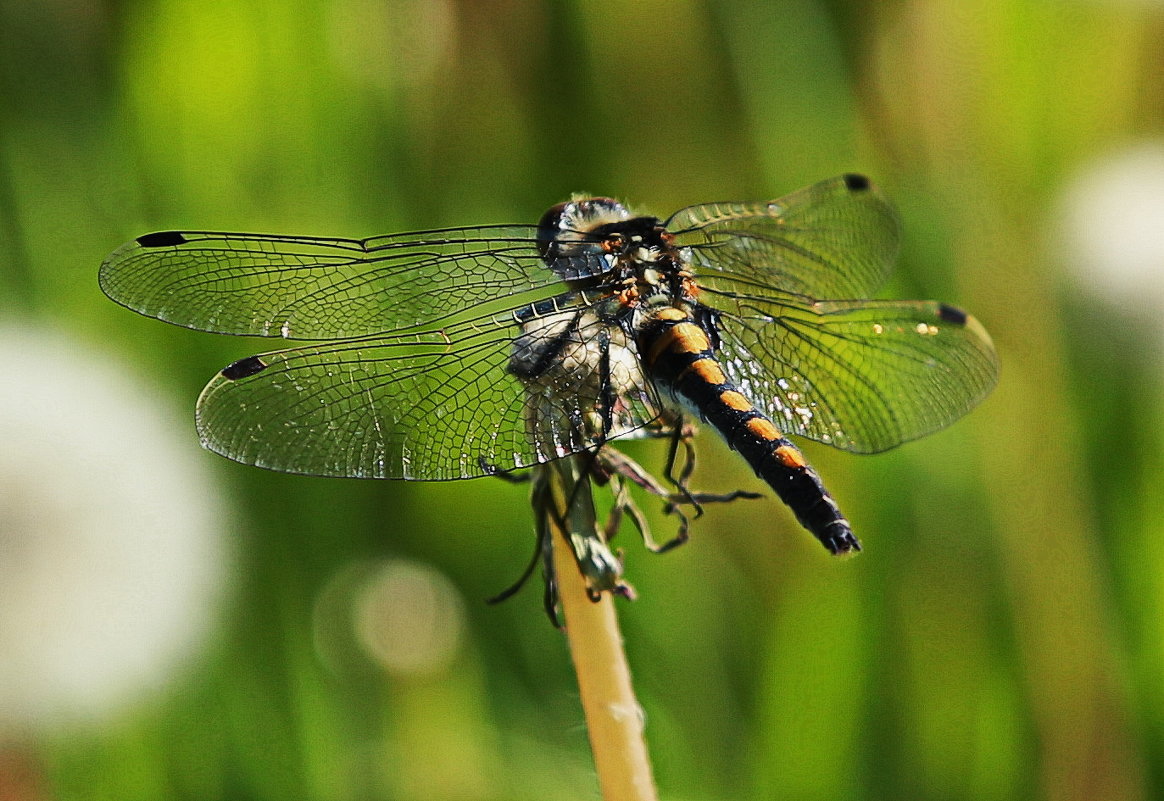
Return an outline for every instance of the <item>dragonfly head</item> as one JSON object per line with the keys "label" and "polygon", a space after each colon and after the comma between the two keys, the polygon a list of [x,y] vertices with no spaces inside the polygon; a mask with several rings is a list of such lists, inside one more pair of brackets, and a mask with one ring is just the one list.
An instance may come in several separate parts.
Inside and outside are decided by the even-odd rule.
{"label": "dragonfly head", "polygon": [[577,198],[556,205],[546,212],[539,223],[537,236],[540,255],[550,269],[568,279],[609,272],[622,257],[637,262],[652,262],[660,256],[661,237],[666,236],[657,217],[633,216],[625,206],[609,197]]}
{"label": "dragonfly head", "polygon": [[[538,224],[537,235],[539,253],[550,269],[569,277],[576,277],[572,273],[597,273],[605,271],[607,260],[601,258],[610,252],[602,247],[603,237],[594,235],[598,228],[628,220],[632,215],[621,203],[609,197],[577,198],[552,206],[543,216]],[[602,262],[579,270],[583,265],[574,263],[592,261],[600,258]]]}

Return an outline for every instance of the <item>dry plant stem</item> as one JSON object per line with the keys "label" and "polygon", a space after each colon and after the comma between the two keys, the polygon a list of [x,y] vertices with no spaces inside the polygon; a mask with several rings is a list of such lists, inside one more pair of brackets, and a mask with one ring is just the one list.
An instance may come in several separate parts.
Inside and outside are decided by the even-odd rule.
{"label": "dry plant stem", "polygon": [[[554,514],[549,514],[548,525],[552,540],[553,562],[561,605],[603,801],[656,801],[657,797],[643,733],[644,717],[634,693],[612,595],[606,591],[598,602],[592,602],[568,541],[568,532],[562,530],[558,520],[564,520],[575,533],[597,536],[596,517],[588,479],[576,459],[559,459],[545,467]],[[587,483],[577,493],[574,488],[580,481]]]}

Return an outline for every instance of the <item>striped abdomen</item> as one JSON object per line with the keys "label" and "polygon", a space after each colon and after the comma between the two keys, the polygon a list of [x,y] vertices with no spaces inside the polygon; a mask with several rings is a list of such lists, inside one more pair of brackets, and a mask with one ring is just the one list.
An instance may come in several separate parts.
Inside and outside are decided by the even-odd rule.
{"label": "striped abdomen", "polygon": [[793,511],[800,522],[834,554],[861,549],[849,523],[823,485],[817,472],[807,463],[799,450],[728,380],[717,359],[707,332],[679,308],[667,307],[656,313],[640,335],[640,347],[647,368],[654,379],[669,386],[676,396],[699,413],[704,420],[716,428],[733,449],[737,450]]}

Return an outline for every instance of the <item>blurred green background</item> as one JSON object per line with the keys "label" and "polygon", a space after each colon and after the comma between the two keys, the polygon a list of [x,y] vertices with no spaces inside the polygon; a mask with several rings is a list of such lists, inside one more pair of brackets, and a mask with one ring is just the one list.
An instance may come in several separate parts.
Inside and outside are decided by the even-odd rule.
{"label": "blurred green background", "polygon": [[[95,270],[108,251],[147,230],[194,228],[353,236],[456,224],[531,221],[574,191],[614,195],[651,214],[706,200],[770,198],[847,170],[869,173],[900,206],[907,242],[888,296],[938,298],[970,309],[993,334],[1003,365],[1001,385],[982,407],[948,431],[881,456],[857,458],[809,444],[806,450],[862,536],[864,554],[833,561],[773,498],[710,509],[686,547],[656,558],[624,531],[628,576],[641,598],[620,608],[662,797],[670,799],[1135,799],[1164,797],[1164,452],[1161,360],[1163,291],[1164,161],[1164,7],[1157,3],[1054,0],[557,3],[339,0],[40,0],[0,4],[0,415],[0,633],[0,799],[592,799],[598,795],[564,638],[545,622],[537,582],[500,607],[481,602],[516,579],[534,546],[526,489],[488,480],[429,485],[312,479],[264,473],[200,452],[191,417],[198,390],[221,365],[271,345],[194,333],[135,316],[99,294]],[[700,440],[699,489],[761,488],[745,465],[705,431]],[[635,443],[632,455],[658,469],[662,448]],[[671,525],[647,501],[657,533]]]}

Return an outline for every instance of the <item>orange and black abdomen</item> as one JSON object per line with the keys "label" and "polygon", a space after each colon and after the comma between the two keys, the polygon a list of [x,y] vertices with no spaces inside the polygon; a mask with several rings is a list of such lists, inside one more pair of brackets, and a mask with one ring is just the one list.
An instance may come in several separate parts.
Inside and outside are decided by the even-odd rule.
{"label": "orange and black abdomen", "polygon": [[708,333],[687,314],[677,308],[669,307],[656,313],[640,334],[639,343],[647,367],[654,379],[665,384],[708,423],[715,427],[734,450],[738,451],[793,511],[800,522],[835,555],[861,549],[846,519],[812,467],[808,465],[800,451],[726,377],[717,359]]}

